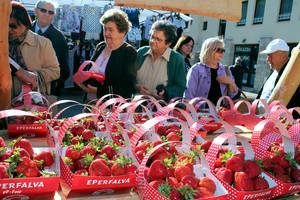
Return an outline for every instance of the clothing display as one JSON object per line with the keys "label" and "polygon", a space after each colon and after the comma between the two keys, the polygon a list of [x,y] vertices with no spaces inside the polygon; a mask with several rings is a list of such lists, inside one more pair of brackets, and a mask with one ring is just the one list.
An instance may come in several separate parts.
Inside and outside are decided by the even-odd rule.
{"label": "clothing display", "polygon": [[101,25],[99,21],[99,20],[103,13],[101,12],[103,11],[102,8],[88,5],[84,5],[84,6],[82,9],[82,14],[81,12],[82,20],[82,30],[86,32],[96,33],[100,33],[101,31]]}
{"label": "clothing display", "polygon": [[66,32],[72,32],[79,33],[80,29],[81,11],[81,7],[76,7],[69,5],[63,5],[62,8],[62,18],[61,27],[61,31]]}

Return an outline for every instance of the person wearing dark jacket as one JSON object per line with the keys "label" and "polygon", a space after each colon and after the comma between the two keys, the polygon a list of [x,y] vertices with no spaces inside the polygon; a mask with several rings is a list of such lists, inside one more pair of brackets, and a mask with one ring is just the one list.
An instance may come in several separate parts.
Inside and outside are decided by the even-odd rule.
{"label": "person wearing dark jacket", "polygon": [[103,83],[95,82],[88,84],[78,84],[87,94],[88,100],[93,100],[107,94],[117,94],[125,98],[130,98],[135,92],[135,88],[137,68],[137,53],[134,47],[124,41],[124,37],[131,28],[131,24],[126,13],[118,9],[111,9],[106,11],[100,19],[100,23],[104,26],[104,37],[105,41],[98,44],[92,57],[91,60],[95,62],[97,67],[91,67],[88,71],[93,71],[101,74],[105,74],[105,79]]}
{"label": "person wearing dark jacket", "polygon": [[51,24],[55,16],[55,12],[57,5],[56,3],[50,0],[40,0],[36,3],[35,10],[35,15],[37,16],[37,20],[32,23],[31,30],[36,33],[47,38],[51,41],[57,57],[59,63],[60,69],[60,78],[56,80],[51,82],[51,95],[60,96],[60,89],[64,87],[64,81],[69,77],[68,54],[68,46],[65,38],[63,34],[55,27]]}

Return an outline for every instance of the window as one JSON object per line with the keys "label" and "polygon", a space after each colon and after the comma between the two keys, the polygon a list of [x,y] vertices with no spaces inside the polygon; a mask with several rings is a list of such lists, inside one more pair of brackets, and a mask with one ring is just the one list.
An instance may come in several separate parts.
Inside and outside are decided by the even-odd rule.
{"label": "window", "polygon": [[278,19],[278,21],[286,21],[290,20],[292,8],[293,0],[281,0],[280,9]]}
{"label": "window", "polygon": [[248,5],[248,1],[243,1],[242,4],[242,16],[240,22],[237,23],[237,26],[242,26],[246,24],[247,11]]}
{"label": "window", "polygon": [[265,0],[257,0],[256,2],[255,13],[253,21],[253,24],[262,24],[263,22],[264,13],[265,5]]}
{"label": "window", "polygon": [[207,30],[207,27],[208,23],[209,22],[205,21],[203,23],[203,30]]}
{"label": "window", "polygon": [[223,36],[221,37],[225,38],[226,26],[226,20],[220,20],[219,25],[219,27],[218,36]]}

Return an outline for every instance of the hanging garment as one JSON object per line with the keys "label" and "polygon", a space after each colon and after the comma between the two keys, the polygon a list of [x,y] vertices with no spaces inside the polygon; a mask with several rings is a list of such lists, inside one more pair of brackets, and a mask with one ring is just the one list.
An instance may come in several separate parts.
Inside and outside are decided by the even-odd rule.
{"label": "hanging garment", "polygon": [[82,24],[82,29],[84,32],[99,33],[101,32],[101,25],[99,21],[99,20],[102,15],[102,8],[98,7],[92,7],[88,5],[84,5],[83,9],[82,10],[82,15],[83,19]]}
{"label": "hanging garment", "polygon": [[62,10],[62,16],[61,31],[68,32],[72,32],[79,33],[80,31],[80,25],[81,13],[81,9],[82,8],[69,5],[63,5]]}

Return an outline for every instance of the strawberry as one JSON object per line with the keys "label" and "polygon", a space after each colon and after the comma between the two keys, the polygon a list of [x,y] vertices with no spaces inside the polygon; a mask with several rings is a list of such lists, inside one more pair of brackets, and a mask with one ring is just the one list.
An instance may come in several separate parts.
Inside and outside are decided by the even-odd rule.
{"label": "strawberry", "polygon": [[296,168],[293,168],[292,171],[291,175],[292,177],[295,181],[296,182],[300,181],[300,170]]}
{"label": "strawberry", "polygon": [[90,176],[111,176],[111,169],[107,166],[105,161],[101,159],[97,159],[93,161],[89,167],[88,171]]}
{"label": "strawberry", "polygon": [[148,184],[151,186],[155,189],[158,190],[161,185],[165,183],[165,181],[160,179],[158,179],[156,180],[152,181]]}
{"label": "strawberry", "polygon": [[76,136],[72,138],[71,141],[72,144],[75,145],[79,143],[82,143],[83,141],[83,140],[82,136]]}
{"label": "strawberry", "polygon": [[14,141],[11,144],[12,148],[17,148],[17,147],[25,149],[29,154],[32,159],[34,152],[31,144],[29,140],[25,139],[24,139],[21,137],[20,137],[18,138]]}
{"label": "strawberry", "polygon": [[65,156],[71,158],[73,160],[78,160],[81,156],[81,152],[83,148],[83,143],[78,144],[69,146],[68,146],[66,151]]}
{"label": "strawberry", "polygon": [[26,157],[30,158],[30,157],[29,153],[24,149],[22,148],[15,148],[17,149],[13,149],[12,152],[12,153],[16,151],[19,151],[20,153],[20,157]]}
{"label": "strawberry", "polygon": [[175,132],[170,132],[166,137],[167,140],[170,141],[180,141],[180,136]]}
{"label": "strawberry", "polygon": [[95,137],[94,132],[91,130],[86,129],[81,133],[83,134],[81,134],[84,140],[87,141]]}
{"label": "strawberry", "polygon": [[129,160],[124,157],[125,156],[120,156],[120,157],[116,159],[114,164],[112,165],[111,170],[112,175],[115,176],[127,175],[128,174],[128,170],[127,163],[129,163]]}
{"label": "strawberry", "polygon": [[7,167],[6,166],[1,164],[0,167],[0,179],[7,178],[9,178],[7,171]]}
{"label": "strawberry", "polygon": [[87,176],[88,176],[88,171],[85,169],[80,170],[76,171],[74,175]]}
{"label": "strawberry", "polygon": [[254,190],[263,190],[269,188],[269,185],[266,179],[262,177],[257,177],[253,179],[254,186]]}
{"label": "strawberry", "polygon": [[222,163],[223,159],[222,156],[221,156],[217,158],[214,165],[214,168],[219,168],[224,166],[223,161]]}
{"label": "strawberry", "polygon": [[167,177],[168,184],[172,186],[174,188],[176,188],[178,184],[178,182],[176,178],[174,177]]}
{"label": "strawberry", "polygon": [[9,158],[10,156],[11,158],[12,152],[10,151],[6,151],[6,149],[4,149],[0,148],[1,149],[3,150],[0,151],[1,153],[1,157],[0,161],[2,162]]}
{"label": "strawberry", "polygon": [[233,181],[233,174],[232,170],[228,169],[224,167],[223,167],[221,168],[220,168],[216,174],[217,178],[218,177],[230,185]]}
{"label": "strawberry", "polygon": [[287,175],[281,174],[277,175],[274,175],[276,176],[274,177],[282,182],[287,183],[291,183],[291,180]]}
{"label": "strawberry", "polygon": [[158,134],[164,136],[168,135],[166,134],[167,128],[165,126],[161,125],[159,125],[157,131]]}
{"label": "strawberry", "polygon": [[177,124],[173,123],[174,124],[168,124],[167,126],[167,130],[172,129],[180,130],[180,128]]}
{"label": "strawberry", "polygon": [[254,161],[250,160],[246,160],[244,163],[244,172],[246,172],[250,178],[253,178],[259,175],[260,175],[261,171],[261,169],[259,165]]}
{"label": "strawberry", "polygon": [[174,189],[173,189],[170,194],[170,200],[184,200],[184,198],[178,190]]}
{"label": "strawberry", "polygon": [[23,174],[27,177],[37,177],[39,175],[39,171],[37,163],[36,163],[29,158],[28,157],[24,157],[20,159],[22,160],[22,161],[18,163],[17,167],[15,169],[19,175],[22,174]]}
{"label": "strawberry", "polygon": [[236,156],[232,156],[231,158],[227,159],[226,164],[226,168],[227,168],[233,171],[234,172],[239,172],[243,171],[243,163],[241,159],[242,158],[240,158]]}
{"label": "strawberry", "polygon": [[146,141],[144,141],[142,142],[136,146],[135,151],[135,152],[142,151],[140,152],[144,153],[148,147],[150,147],[150,142]]}
{"label": "strawberry", "polygon": [[167,158],[169,159],[171,155],[166,149],[165,147],[161,147],[154,152],[153,153],[151,156],[152,160],[163,160]]}
{"label": "strawberry", "polygon": [[83,157],[83,158],[80,159],[75,161],[75,167],[77,170],[88,169],[88,168],[94,159],[94,156],[89,154],[85,154]]}
{"label": "strawberry", "polygon": [[286,173],[285,172],[284,168],[283,168],[279,165],[274,165],[271,170],[275,175],[276,176],[282,175]]}
{"label": "strawberry", "polygon": [[237,190],[242,191],[253,191],[254,189],[254,183],[248,175],[247,173],[243,172],[236,172],[234,175],[234,186]]}
{"label": "strawberry", "polygon": [[272,166],[272,159],[269,157],[264,157],[262,161],[262,165],[264,170],[269,171],[271,170]]}
{"label": "strawberry", "polygon": [[183,185],[187,185],[195,189],[197,188],[199,183],[199,178],[198,180],[195,176],[189,175],[187,175],[183,177],[181,181],[182,184],[183,182]]}
{"label": "strawberry", "polygon": [[83,125],[81,124],[75,124],[70,130],[71,133],[76,136],[77,135],[82,135],[82,133],[85,129]]}
{"label": "strawberry", "polygon": [[106,154],[107,156],[110,160],[113,159],[114,156],[118,154],[117,153],[112,146],[108,145],[104,145],[106,146],[103,146],[101,150],[101,154]]}
{"label": "strawberry", "polygon": [[84,147],[82,151],[81,156],[83,156],[87,154],[89,154],[95,156],[97,154],[97,150],[96,152],[95,147],[92,147],[95,145],[89,144],[85,146]]}
{"label": "strawberry", "polygon": [[64,162],[70,170],[71,171],[73,171],[75,168],[74,163],[72,159],[68,157],[64,157],[63,160]]}
{"label": "strawberry", "polygon": [[127,166],[128,170],[128,174],[134,174],[136,172],[137,168],[137,166],[133,164],[128,164]]}
{"label": "strawberry", "polygon": [[207,198],[215,196],[213,195],[215,194],[211,192],[208,188],[204,187],[198,187],[197,190],[197,192],[194,198]]}
{"label": "strawberry", "polygon": [[189,167],[185,165],[179,165],[181,166],[176,166],[175,169],[174,174],[177,180],[180,181],[182,180],[184,176],[189,175],[195,176],[194,175],[193,169],[192,169]]}
{"label": "strawberry", "polygon": [[215,183],[211,178],[207,177],[202,177],[204,178],[201,178],[199,183],[199,187],[203,187],[207,188],[210,192],[214,194],[214,193],[216,189],[216,185]]}
{"label": "strawberry", "polygon": [[176,146],[173,142],[167,149],[167,150],[171,155],[176,154],[174,155],[178,155],[178,150],[177,152]]}
{"label": "strawberry", "polygon": [[205,153],[207,153],[212,143],[213,142],[208,140],[204,142],[201,144],[201,150],[204,150]]}
{"label": "strawberry", "polygon": [[3,138],[1,136],[0,138],[0,147],[6,147],[6,145]]}
{"label": "strawberry", "polygon": [[158,179],[163,179],[167,177],[168,173],[166,166],[165,166],[161,160],[156,160],[154,161],[153,161],[150,167],[147,175],[150,181],[152,181]]}
{"label": "strawberry", "polygon": [[38,154],[39,155],[34,156],[34,159],[41,161],[43,161],[43,165],[46,166],[50,166],[54,163],[54,159],[53,152],[49,150],[43,150],[43,151]]}

